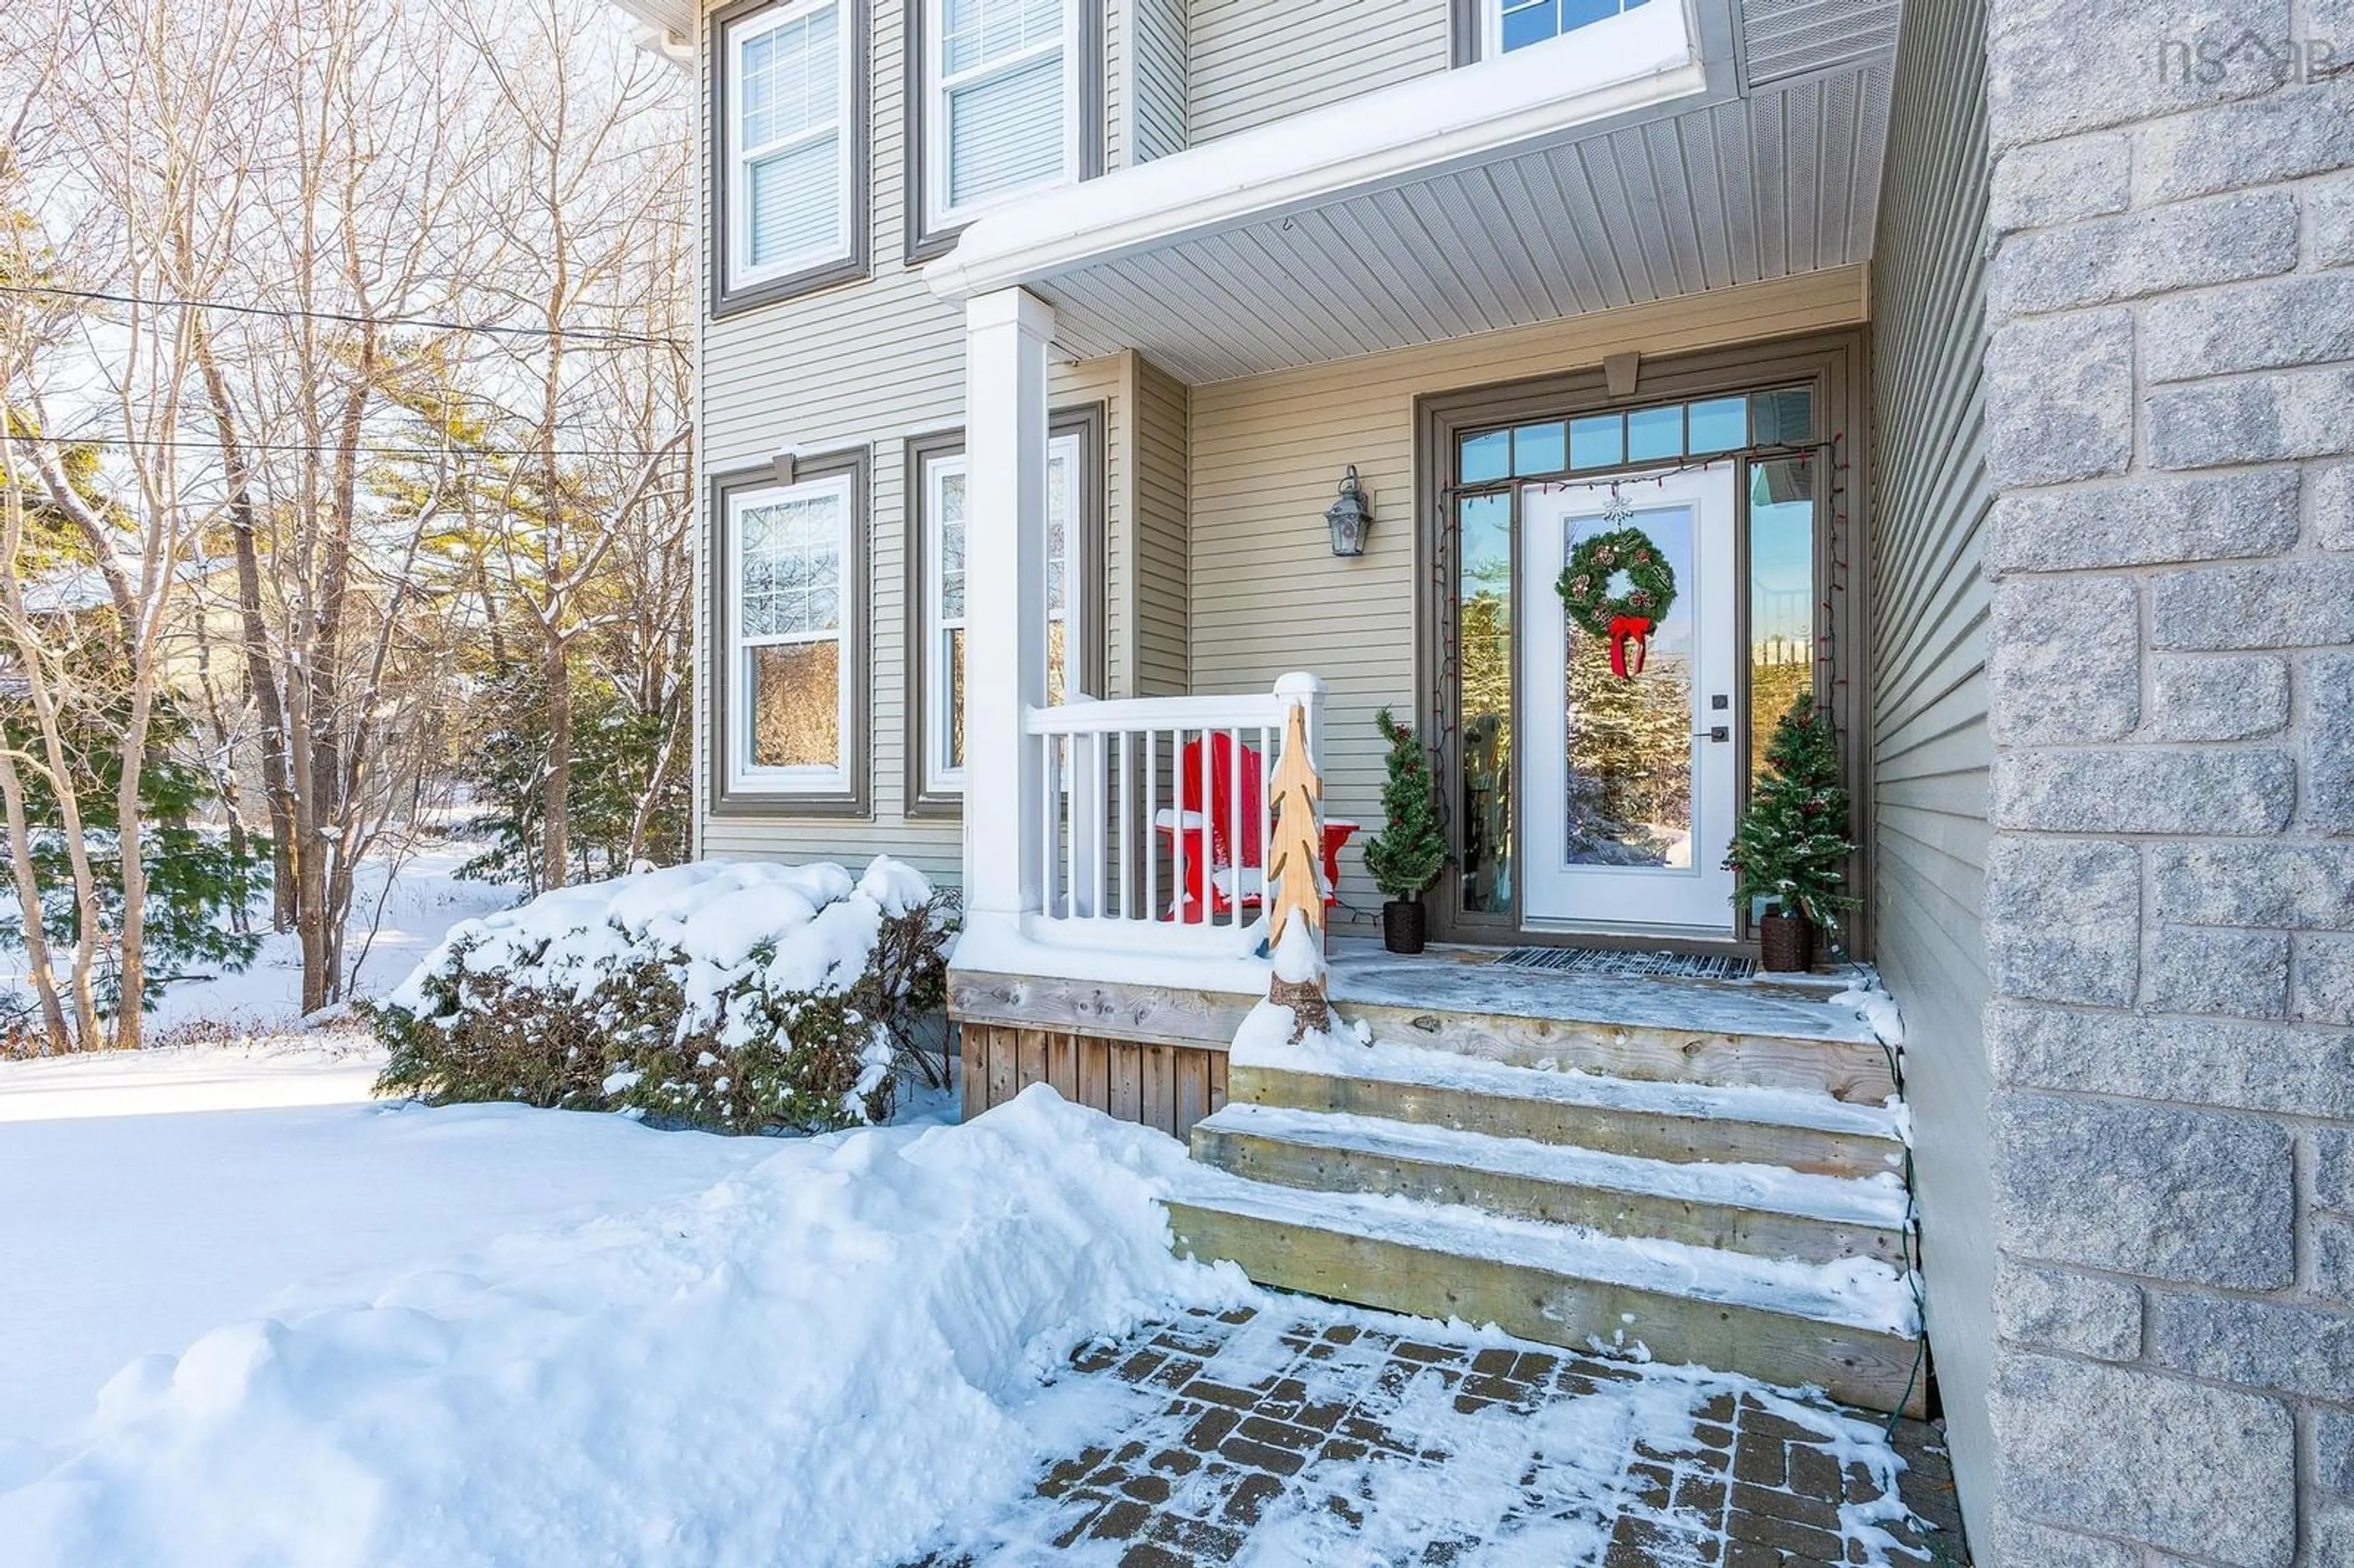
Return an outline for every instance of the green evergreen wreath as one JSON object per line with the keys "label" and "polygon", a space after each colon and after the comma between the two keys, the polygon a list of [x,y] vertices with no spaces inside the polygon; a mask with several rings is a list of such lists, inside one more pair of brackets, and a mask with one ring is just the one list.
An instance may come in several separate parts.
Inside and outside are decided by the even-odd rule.
{"label": "green evergreen wreath", "polygon": [[[1571,620],[1597,638],[1613,636],[1615,622],[1637,618],[1655,627],[1664,620],[1677,595],[1676,577],[1664,553],[1641,528],[1630,526],[1589,536],[1574,546],[1567,564],[1554,585]],[[1608,594],[1608,587],[1617,572],[1625,571],[1630,581],[1629,592],[1617,598]]]}

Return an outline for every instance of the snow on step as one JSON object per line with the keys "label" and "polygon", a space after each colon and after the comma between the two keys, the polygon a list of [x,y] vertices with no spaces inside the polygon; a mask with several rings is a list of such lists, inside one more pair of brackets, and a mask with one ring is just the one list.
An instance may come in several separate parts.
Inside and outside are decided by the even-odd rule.
{"label": "snow on step", "polygon": [[1908,1122],[1902,1105],[1861,1106],[1805,1090],[1622,1079],[1573,1071],[1512,1066],[1456,1053],[1377,1040],[1363,1044],[1329,1036],[1288,1043],[1280,1031],[1255,1027],[1257,1016],[1237,1034],[1229,1059],[1233,1066],[1373,1080],[1584,1107],[1750,1123],[1908,1142]]}
{"label": "snow on step", "polygon": [[1224,1107],[1200,1125],[1205,1132],[1261,1138],[1341,1152],[1444,1166],[1472,1171],[1804,1217],[1831,1224],[1894,1229],[1903,1225],[1907,1204],[1903,1180],[1892,1171],[1855,1179],[1815,1174],[1766,1164],[1661,1160],[1553,1143],[1357,1115],[1237,1102]]}
{"label": "snow on step", "polygon": [[1766,1258],[1660,1239],[1616,1237],[1587,1229],[1506,1217],[1463,1205],[1441,1205],[1376,1194],[1311,1192],[1266,1184],[1200,1168],[1169,1194],[1173,1202],[1298,1228],[1365,1236],[1433,1254],[1532,1269],[1638,1290],[1910,1339],[1920,1328],[1909,1276],[1877,1261],[1854,1257],[1832,1264]]}

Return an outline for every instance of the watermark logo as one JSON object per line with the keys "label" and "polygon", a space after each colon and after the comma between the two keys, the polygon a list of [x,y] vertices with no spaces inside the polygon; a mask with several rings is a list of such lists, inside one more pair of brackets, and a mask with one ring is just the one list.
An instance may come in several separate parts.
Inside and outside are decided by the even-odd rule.
{"label": "watermark logo", "polygon": [[2213,87],[2228,81],[2268,81],[2274,87],[2308,83],[2354,67],[2354,48],[2343,48],[2334,40],[2321,38],[2272,37],[2249,28],[2232,37],[2211,35],[2194,39],[2166,37],[2159,41],[2157,64],[2162,82],[2199,87]]}

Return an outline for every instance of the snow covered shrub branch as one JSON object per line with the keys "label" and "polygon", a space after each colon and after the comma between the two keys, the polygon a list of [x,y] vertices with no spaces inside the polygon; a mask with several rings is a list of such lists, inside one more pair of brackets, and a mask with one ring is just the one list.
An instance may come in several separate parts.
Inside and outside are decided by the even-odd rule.
{"label": "snow covered shrub branch", "polygon": [[365,1011],[391,1055],[377,1088],[438,1102],[504,1099],[553,1107],[633,1110],[655,1120],[737,1132],[822,1131],[889,1118],[899,1075],[941,1076],[919,1049],[925,1018],[944,1001],[947,945],[957,927],[955,899],[903,864],[879,856],[855,882],[841,865],[702,863],[557,890],[503,914],[460,925],[398,989]]}

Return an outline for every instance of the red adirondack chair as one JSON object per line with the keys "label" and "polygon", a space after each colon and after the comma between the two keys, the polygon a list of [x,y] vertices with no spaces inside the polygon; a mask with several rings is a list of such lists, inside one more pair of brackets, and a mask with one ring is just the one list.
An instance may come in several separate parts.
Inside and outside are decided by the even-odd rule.
{"label": "red adirondack chair", "polygon": [[[1235,810],[1235,742],[1230,735],[1214,731],[1208,737],[1210,799],[1208,842],[1205,853],[1203,807],[1204,740],[1196,739],[1182,748],[1178,808],[1157,810],[1153,826],[1169,847],[1172,866],[1181,843],[1184,863],[1182,883],[1165,919],[1197,924],[1213,915],[1257,910],[1265,902],[1260,830],[1263,793],[1261,756],[1254,747],[1241,747],[1239,820]],[[1359,828],[1354,821],[1327,817],[1323,823],[1323,868],[1327,906],[1337,900],[1338,854]],[[1241,823],[1240,863],[1238,867],[1232,839],[1236,820]]]}

